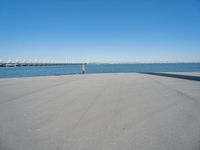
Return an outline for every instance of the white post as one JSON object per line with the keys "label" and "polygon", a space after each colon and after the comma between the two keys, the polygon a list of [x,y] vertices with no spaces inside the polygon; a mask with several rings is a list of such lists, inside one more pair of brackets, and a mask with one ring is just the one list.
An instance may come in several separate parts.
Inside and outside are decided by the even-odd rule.
{"label": "white post", "polygon": [[85,74],[86,68],[85,69],[86,64],[82,64],[82,74]]}

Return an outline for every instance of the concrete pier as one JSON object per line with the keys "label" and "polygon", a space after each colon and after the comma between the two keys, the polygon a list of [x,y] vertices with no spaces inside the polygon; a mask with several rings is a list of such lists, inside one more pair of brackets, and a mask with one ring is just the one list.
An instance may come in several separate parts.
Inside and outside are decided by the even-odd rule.
{"label": "concrete pier", "polygon": [[[195,80],[190,80],[173,77],[162,76],[150,74],[128,73],[121,73],[117,74],[97,74],[75,75],[44,77],[5,79],[0,79],[0,150],[199,150],[200,146],[200,82]],[[200,77],[200,73],[180,73],[186,75]]]}

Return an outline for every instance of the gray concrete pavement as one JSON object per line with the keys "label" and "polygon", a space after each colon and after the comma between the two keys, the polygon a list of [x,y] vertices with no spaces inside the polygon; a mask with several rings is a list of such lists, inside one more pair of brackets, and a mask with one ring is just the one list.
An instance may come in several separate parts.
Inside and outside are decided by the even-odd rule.
{"label": "gray concrete pavement", "polygon": [[0,79],[0,150],[200,150],[200,82],[145,74],[130,73],[122,74],[100,74],[60,76],[11,79]]}

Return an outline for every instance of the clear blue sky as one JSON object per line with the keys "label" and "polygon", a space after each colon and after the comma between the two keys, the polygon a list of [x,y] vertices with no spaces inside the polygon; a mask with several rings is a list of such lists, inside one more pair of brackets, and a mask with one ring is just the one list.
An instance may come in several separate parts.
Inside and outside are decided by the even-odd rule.
{"label": "clear blue sky", "polygon": [[5,60],[9,58],[14,59],[38,59],[47,60],[52,59],[64,61],[66,58],[70,61],[109,62],[162,62],[167,61],[171,62],[190,61],[200,62],[200,0],[97,0],[8,0],[0,0],[0,59]]}

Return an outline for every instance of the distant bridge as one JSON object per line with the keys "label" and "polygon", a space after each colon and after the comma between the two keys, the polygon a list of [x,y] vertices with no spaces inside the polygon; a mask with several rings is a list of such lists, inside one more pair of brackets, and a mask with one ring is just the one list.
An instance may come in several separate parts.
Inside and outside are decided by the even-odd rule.
{"label": "distant bridge", "polygon": [[26,62],[22,63],[23,62],[18,62],[16,63],[12,62],[10,63],[0,63],[0,67],[13,67],[28,66],[51,66],[66,65],[87,65],[87,63],[35,63],[31,62],[31,63]]}

